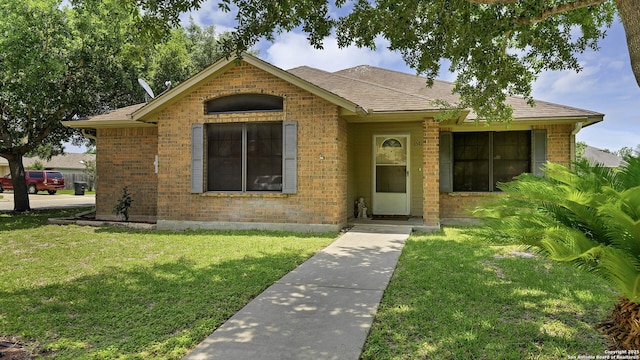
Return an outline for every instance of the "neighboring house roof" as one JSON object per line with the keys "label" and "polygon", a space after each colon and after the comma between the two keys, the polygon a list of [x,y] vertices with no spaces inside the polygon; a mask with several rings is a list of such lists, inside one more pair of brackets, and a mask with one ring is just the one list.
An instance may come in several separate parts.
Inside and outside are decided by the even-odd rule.
{"label": "neighboring house roof", "polygon": [[63,155],[54,156],[48,161],[35,157],[23,159],[23,164],[25,168],[33,166],[38,161],[42,163],[45,169],[68,170],[84,170],[86,166],[81,162],[91,161],[95,161],[96,157],[96,154],[72,153],[68,153]]}
{"label": "neighboring house roof", "polygon": [[619,156],[609,153],[597,148],[587,145],[585,148],[584,153],[582,157],[588,160],[592,164],[599,164],[605,167],[615,168],[621,166],[624,162],[623,158]]}
{"label": "neighboring house roof", "polygon": [[[366,65],[342,70],[333,73],[305,66],[285,71],[249,54],[243,54],[243,61],[312,93],[338,106],[342,115],[365,118],[379,114],[412,114],[423,118],[433,116],[441,111],[440,107],[432,102],[438,99],[454,104],[459,100],[457,95],[452,93],[454,84],[436,79],[432,87],[426,87],[427,79],[423,77]],[[64,125],[76,128],[92,128],[150,126],[155,126],[155,114],[184,97],[203,83],[237,65],[236,59],[221,60],[153,100],[147,104],[138,104],[79,121],[64,122]],[[604,115],[600,113],[537,100],[533,108],[521,97],[508,97],[506,102],[513,107],[514,121],[523,122],[547,121],[576,123],[581,122],[585,126],[601,121]],[[476,115],[470,110],[461,112],[460,118],[451,120],[458,124],[475,123]]]}

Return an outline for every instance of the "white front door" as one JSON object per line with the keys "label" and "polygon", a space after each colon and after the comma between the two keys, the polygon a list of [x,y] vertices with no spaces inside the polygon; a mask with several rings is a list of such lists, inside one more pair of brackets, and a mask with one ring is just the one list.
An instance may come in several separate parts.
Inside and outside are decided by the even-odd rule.
{"label": "white front door", "polygon": [[409,144],[410,142],[409,135],[374,135],[373,198],[373,215],[409,215],[410,210],[409,205],[409,179]]}

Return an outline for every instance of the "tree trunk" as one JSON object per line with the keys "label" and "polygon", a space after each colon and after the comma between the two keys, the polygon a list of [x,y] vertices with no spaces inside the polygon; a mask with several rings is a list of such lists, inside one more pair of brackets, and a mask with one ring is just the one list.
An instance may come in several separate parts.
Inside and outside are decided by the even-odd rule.
{"label": "tree trunk", "polygon": [[20,212],[30,211],[30,205],[27,188],[23,163],[23,159],[22,155],[10,155],[7,159],[9,163],[14,195],[14,211]]}
{"label": "tree trunk", "polygon": [[616,3],[621,20],[625,30],[628,49],[629,50],[631,66],[638,86],[640,86],[640,0],[616,0]]}
{"label": "tree trunk", "polygon": [[597,329],[600,329],[601,333],[606,336],[609,343],[609,350],[640,350],[640,305],[629,301],[627,298],[621,298],[615,306],[609,318],[596,326]]}

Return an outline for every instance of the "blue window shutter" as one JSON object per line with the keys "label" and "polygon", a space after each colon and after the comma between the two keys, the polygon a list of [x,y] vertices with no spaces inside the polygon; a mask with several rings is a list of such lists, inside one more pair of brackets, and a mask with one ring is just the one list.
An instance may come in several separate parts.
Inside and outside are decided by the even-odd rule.
{"label": "blue window shutter", "polygon": [[532,159],[531,163],[532,167],[532,173],[537,176],[544,176],[543,168],[547,161],[547,133],[546,129],[541,129],[537,130],[532,130]]}
{"label": "blue window shutter", "polygon": [[453,134],[450,132],[440,132],[439,143],[439,180],[440,192],[453,192]]}
{"label": "blue window shutter", "polygon": [[203,187],[204,181],[204,124],[192,124],[191,133],[191,193],[203,193],[204,191]]}
{"label": "blue window shutter", "polygon": [[283,174],[282,193],[293,194],[297,193],[297,122],[293,121],[283,121]]}

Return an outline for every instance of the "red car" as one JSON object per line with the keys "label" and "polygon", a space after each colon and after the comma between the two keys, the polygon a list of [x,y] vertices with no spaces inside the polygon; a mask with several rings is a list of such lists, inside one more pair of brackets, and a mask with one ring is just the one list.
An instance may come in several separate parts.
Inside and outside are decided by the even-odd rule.
{"label": "red car", "polygon": [[[33,170],[25,170],[25,176],[28,192],[31,194],[35,194],[39,191],[48,191],[49,194],[53,195],[58,190],[64,189],[65,183],[63,175],[57,171]],[[13,189],[12,179],[10,174],[8,174],[4,177],[0,177],[0,192],[2,192],[6,189],[9,190]]]}

